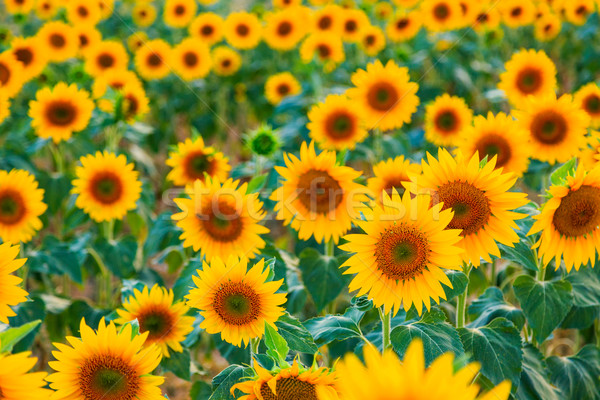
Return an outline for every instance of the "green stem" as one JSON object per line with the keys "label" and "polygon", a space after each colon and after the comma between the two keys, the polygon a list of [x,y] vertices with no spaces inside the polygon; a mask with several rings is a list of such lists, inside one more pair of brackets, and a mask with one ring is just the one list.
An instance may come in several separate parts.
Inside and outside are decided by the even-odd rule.
{"label": "green stem", "polygon": [[[23,282],[23,286],[24,290],[27,290],[28,265],[28,263],[25,263],[19,270],[19,276],[22,280]],[[20,242],[19,247],[19,258],[25,258],[24,251],[24,244]]]}
{"label": "green stem", "polygon": [[495,286],[496,280],[496,261],[497,260],[493,259],[491,264],[490,273],[490,286]]}
{"label": "green stem", "polygon": [[384,153],[383,138],[383,134],[381,130],[377,128],[373,130],[373,150],[374,158],[373,163],[376,163],[383,160]]}
{"label": "green stem", "polygon": [[546,269],[538,263],[537,268],[538,266],[538,272],[537,270],[536,276],[537,280],[541,282],[545,280],[545,275]]}
{"label": "green stem", "polygon": [[254,364],[254,355],[258,354],[260,342],[262,340],[259,338],[252,338],[250,341],[250,354],[251,366],[255,365]]}
{"label": "green stem", "polygon": [[64,174],[64,161],[58,144],[54,143],[52,143],[48,146],[49,148],[51,153],[54,161],[55,167],[58,173],[63,174]]}
{"label": "green stem", "polygon": [[386,314],[382,307],[378,308],[380,317],[382,324],[382,350],[384,351],[389,348],[391,348],[391,341],[390,337],[391,329],[391,311]]}
{"label": "green stem", "polygon": [[333,239],[328,240],[330,241],[325,242],[325,249],[324,247],[326,257],[334,257],[334,244],[335,246]]}
{"label": "green stem", "polygon": [[[468,290],[468,283],[464,292],[458,296],[457,300],[456,321],[456,327],[461,328],[465,326],[466,320],[466,313]],[[468,279],[472,267],[472,263],[465,263],[463,266],[463,271]]]}

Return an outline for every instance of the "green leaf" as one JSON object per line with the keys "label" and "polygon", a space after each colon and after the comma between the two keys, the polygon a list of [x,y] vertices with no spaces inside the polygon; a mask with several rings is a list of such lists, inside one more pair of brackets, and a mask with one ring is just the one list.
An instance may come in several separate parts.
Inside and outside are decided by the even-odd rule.
{"label": "green leaf", "polygon": [[240,382],[242,378],[252,376],[251,368],[240,366],[242,365],[231,365],[213,378],[212,382],[213,392],[209,400],[234,400],[237,396],[234,398],[230,393],[231,387]]}
{"label": "green leaf", "polygon": [[580,307],[585,307],[600,306],[600,279],[597,274],[590,268],[586,268],[570,274],[564,279],[571,283],[573,296],[573,305]]}
{"label": "green leaf", "polygon": [[553,185],[560,185],[565,182],[568,175],[573,175],[576,166],[577,158],[573,158],[568,161],[553,171],[550,177],[550,180]]}
{"label": "green leaf", "polygon": [[7,330],[0,332],[0,353],[11,352],[14,346],[21,340],[41,324],[41,320],[36,320],[14,328],[8,328]]}
{"label": "green leaf", "polygon": [[536,400],[540,399],[549,400],[560,400],[559,392],[550,384],[545,362],[542,355],[539,350],[530,344],[527,344],[523,349],[523,368],[520,379],[519,385],[515,394],[516,399],[521,400]]}
{"label": "green leaf", "polygon": [[423,318],[419,321],[398,326],[391,331],[391,342],[394,349],[399,355],[402,358],[410,344],[415,338],[421,339],[424,348],[425,360],[427,366],[439,356],[447,352],[451,352],[460,357],[464,355],[464,350],[458,334],[455,328],[445,321],[445,316],[443,312],[437,308],[433,308],[432,312],[425,314]]}
{"label": "green leaf", "polygon": [[280,334],[284,338],[291,350],[303,353],[313,354],[317,352],[318,348],[314,342],[313,338],[309,331],[295,318],[286,312],[283,316],[281,316],[275,324],[278,328]]}
{"label": "green leaf", "polygon": [[560,327],[563,329],[585,329],[589,327],[593,324],[596,319],[600,317],[600,307],[593,306],[589,307],[581,307],[573,306],[569,311],[566,317],[561,323]]}
{"label": "green leaf", "polygon": [[94,248],[104,264],[115,276],[122,278],[130,278],[135,274],[134,263],[136,257],[138,245],[136,239],[132,236],[127,236],[117,241],[110,242],[103,238],[99,239],[94,245]]}
{"label": "green leaf", "polygon": [[446,295],[446,300],[449,301],[455,297],[463,293],[467,286],[469,281],[466,275],[461,271],[450,270],[446,270],[445,272],[452,284],[452,288],[447,286],[443,285],[442,286]]}
{"label": "green leaf", "polygon": [[208,399],[211,395],[212,391],[211,385],[206,382],[202,381],[196,381],[192,386],[190,393],[190,400],[204,400]]}
{"label": "green leaf", "polygon": [[573,305],[573,295],[571,292],[571,284],[565,280],[555,281],[546,281],[540,282],[528,275],[522,275],[516,279],[513,285],[515,294],[520,303],[529,324],[533,330],[536,338],[539,342],[543,342],[563,320]]}
{"label": "green leaf", "polygon": [[532,216],[539,213],[537,204],[531,202],[514,210],[527,216],[526,217],[515,221],[519,228],[516,232],[520,239],[513,247],[498,243],[498,246],[501,252],[502,259],[509,260],[531,271],[537,271],[537,256],[532,247],[536,240],[536,235],[528,236],[527,234],[531,228],[534,222]]}
{"label": "green leaf", "polygon": [[191,358],[190,353],[188,349],[183,349],[183,352],[170,351],[170,357],[163,357],[161,361],[161,366],[166,370],[170,371],[178,377],[185,380],[189,381],[191,377]]}
{"label": "green leaf", "polygon": [[511,380],[515,388],[518,383],[522,367],[522,361],[521,338],[513,323],[504,318],[500,317],[495,319],[487,325],[480,328],[459,328],[458,332],[466,353],[470,354],[473,361],[478,361],[481,365],[481,373],[493,383],[498,384],[507,379]]}
{"label": "green leaf", "polygon": [[496,287],[489,287],[480,297],[472,302],[468,309],[469,314],[475,315],[476,319],[468,327],[481,327],[486,325],[498,317],[503,317],[511,321],[519,331],[523,328],[525,321],[525,316],[522,310],[506,303],[501,290]]}
{"label": "green leaf", "polygon": [[285,339],[269,324],[265,324],[265,337],[264,342],[268,350],[267,354],[271,356],[275,359],[279,361],[285,361],[287,355],[289,351],[289,347]]}
{"label": "green leaf", "polygon": [[580,350],[575,356],[567,357],[559,357],[555,356],[549,357],[546,361],[550,375],[551,382],[563,391],[563,399],[572,400],[587,399],[591,400],[600,398],[600,381],[598,378],[600,375],[600,350],[592,345],[587,345]]}
{"label": "green leaf", "polygon": [[256,176],[254,177],[249,181],[247,189],[247,193],[254,193],[260,191],[264,186],[266,182],[268,174],[264,174],[262,175]]}
{"label": "green leaf", "polygon": [[306,321],[304,324],[314,338],[316,344],[320,347],[333,341],[338,340],[343,340],[355,337],[361,337],[362,333],[358,325],[349,317],[338,315],[327,315],[329,316],[314,318]]}
{"label": "green leaf", "polygon": [[307,248],[301,252],[299,259],[299,267],[302,272],[302,279],[308,291],[312,297],[318,312],[337,297],[346,286],[346,279],[339,268],[341,264],[338,258],[325,256],[321,254],[316,250],[312,248]]}

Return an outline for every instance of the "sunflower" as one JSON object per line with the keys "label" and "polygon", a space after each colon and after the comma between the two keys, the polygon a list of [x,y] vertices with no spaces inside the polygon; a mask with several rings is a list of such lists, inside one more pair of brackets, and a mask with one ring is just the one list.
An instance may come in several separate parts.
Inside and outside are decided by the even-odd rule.
{"label": "sunflower", "polygon": [[373,57],[377,56],[386,46],[386,39],[382,29],[376,26],[369,26],[362,30],[362,37],[360,40],[360,45],[366,55]]}
{"label": "sunflower", "polygon": [[157,15],[157,11],[155,7],[151,3],[141,2],[137,2],[132,10],[132,14],[133,22],[137,25],[141,27],[147,27],[152,25],[156,19]]}
{"label": "sunflower", "polygon": [[168,43],[161,39],[156,39],[148,42],[142,47],[136,51],[134,60],[137,71],[144,79],[162,79],[171,73],[170,65],[172,56],[172,49]]}
{"label": "sunflower", "polygon": [[478,153],[474,154],[471,158],[467,158],[459,151],[454,159],[447,150],[439,148],[437,159],[427,152],[427,161],[423,160],[421,164],[423,171],[420,176],[410,176],[413,183],[410,188],[413,193],[430,193],[435,201],[443,204],[443,210],[451,208],[455,213],[448,227],[461,230],[461,241],[457,244],[466,251],[461,256],[464,262],[470,262],[476,267],[480,265],[480,257],[491,263],[490,254],[500,258],[500,253],[496,241],[511,247],[520,240],[514,229],[519,229],[514,220],[525,217],[525,215],[511,211],[526,204],[526,193],[510,192],[518,178],[511,172],[505,173],[500,169],[495,169],[496,156],[481,166]]}
{"label": "sunflower", "polygon": [[57,0],[36,0],[35,5],[35,14],[42,20],[47,20],[51,19],[55,16],[59,9]]}
{"label": "sunflower", "polygon": [[382,21],[386,21],[393,14],[394,10],[394,9],[390,3],[386,1],[381,1],[375,4],[373,12],[375,17],[376,18]]}
{"label": "sunflower", "polygon": [[445,94],[438,97],[430,104],[426,106],[425,125],[425,136],[428,141],[440,146],[446,146],[455,145],[462,131],[472,124],[473,113],[462,98]]}
{"label": "sunflower", "polygon": [[313,23],[313,27],[310,31],[316,34],[332,34],[338,37],[342,32],[342,16],[343,8],[333,4],[329,4],[315,11],[312,18]]}
{"label": "sunflower", "polygon": [[110,17],[112,15],[115,8],[114,4],[115,0],[98,0],[99,8],[100,6],[101,15],[102,19],[106,19]]}
{"label": "sunflower", "polygon": [[292,366],[273,371],[268,371],[255,362],[253,369],[254,376],[247,380],[233,386],[230,391],[233,396],[237,389],[246,395],[237,398],[241,400],[262,400],[285,399],[321,400],[327,399],[338,400],[337,376],[335,372],[325,367],[313,367],[308,369],[298,363],[297,359],[294,359]]}
{"label": "sunflower", "polygon": [[10,98],[18,94],[24,84],[23,80],[23,76],[19,71],[23,69],[20,62],[13,52],[9,51],[0,52],[0,88],[1,92],[4,97]]}
{"label": "sunflower", "polygon": [[416,36],[422,25],[422,20],[418,11],[414,11],[408,12],[405,11],[396,13],[392,19],[388,23],[386,27],[386,33],[391,42],[400,42],[409,40]]}
{"label": "sunflower", "polygon": [[174,302],[174,295],[172,290],[168,290],[155,284],[150,291],[146,286],[142,292],[134,288],[134,296],[130,296],[121,309],[116,309],[119,316],[114,322],[123,325],[131,321],[138,320],[140,333],[148,332],[146,344],[155,344],[161,348],[164,357],[170,357],[169,349],[176,352],[183,352],[181,343],[193,329],[194,317],[186,316],[190,308],[183,302]]}
{"label": "sunflower", "polygon": [[392,0],[395,5],[401,8],[409,9],[414,7],[422,0]]}
{"label": "sunflower", "polygon": [[80,25],[95,26],[100,20],[102,16],[99,3],[87,0],[69,0],[66,5],[67,19],[72,25]]}
{"label": "sunflower", "polygon": [[234,47],[240,49],[251,49],[256,47],[260,42],[262,35],[262,26],[260,21],[256,15],[252,13],[242,11],[229,14],[224,23],[224,35],[228,43]]}
{"label": "sunflower", "polygon": [[127,324],[118,332],[113,321],[106,325],[103,317],[95,333],[82,319],[80,326],[81,339],[73,337],[67,337],[69,345],[57,343],[55,345],[58,350],[52,353],[58,361],[48,363],[55,372],[47,378],[52,389],[56,390],[52,397],[58,399],[122,399],[165,400],[159,387],[165,378],[150,375],[161,362],[161,349],[154,344],[144,346],[150,333],[133,336],[131,324]]}
{"label": "sunflower", "polygon": [[282,51],[291,50],[296,46],[307,33],[307,27],[298,16],[299,12],[297,7],[291,7],[285,9],[267,14],[264,19],[265,23],[264,34],[264,40],[271,48]]}
{"label": "sunflower", "polygon": [[374,63],[370,63],[365,70],[360,69],[351,76],[352,83],[357,87],[348,89],[347,93],[349,98],[361,106],[365,111],[365,121],[369,129],[377,128],[383,131],[399,128],[405,123],[410,123],[412,114],[416,111],[420,99],[416,95],[418,84],[410,81],[407,68],[398,66],[392,59],[384,66],[378,59]]}
{"label": "sunflower", "polygon": [[548,41],[553,39],[557,37],[561,30],[562,26],[562,22],[560,18],[556,15],[552,13],[549,13],[544,15],[539,19],[535,23],[535,36],[537,40],[544,41]]}
{"label": "sunflower", "polygon": [[216,74],[222,76],[230,76],[236,73],[240,69],[242,61],[239,53],[232,49],[228,47],[224,46],[218,46],[212,50],[213,69]]}
{"label": "sunflower", "polygon": [[591,131],[589,136],[587,138],[585,145],[581,148],[579,153],[578,158],[582,165],[586,170],[590,170],[597,166],[598,161],[600,161],[600,132],[596,131]]}
{"label": "sunflower", "polygon": [[600,245],[600,168],[596,168],[586,171],[583,166],[579,166],[575,172],[567,176],[564,182],[552,185],[548,190],[549,200],[542,206],[540,215],[533,216],[535,222],[528,234],[541,233],[540,239],[535,246],[538,250],[538,254],[545,267],[554,257],[556,270],[561,264],[561,258],[564,262],[567,272],[570,272],[573,267],[577,270],[589,262],[594,266],[596,259],[596,253]]}
{"label": "sunflower", "polygon": [[[122,119],[129,123],[133,122],[140,117],[148,113],[150,109],[149,106],[149,100],[143,87],[137,84],[127,84],[124,86],[119,88],[118,91],[123,101],[116,103],[121,106],[118,112]],[[103,111],[110,114],[115,113],[115,104],[107,99],[103,99],[98,102],[99,108]]]}
{"label": "sunflower", "polygon": [[564,2],[566,19],[571,23],[577,25],[583,25],[587,21],[589,16],[595,11],[596,7],[593,0],[572,0]]}
{"label": "sunflower", "polygon": [[4,171],[0,171],[0,237],[3,242],[19,243],[20,242],[29,242],[37,232],[42,228],[43,224],[39,217],[46,211],[47,207],[43,201],[44,195],[44,190],[38,187],[38,183],[30,173],[24,170],[16,170],[14,169],[9,172]]}
{"label": "sunflower", "polygon": [[123,89],[123,88],[133,86],[143,88],[142,83],[134,72],[124,69],[111,69],[95,79],[92,85],[92,96],[97,99],[105,95],[108,88],[111,88],[116,91]]}
{"label": "sunflower", "polygon": [[529,95],[538,97],[553,94],[556,88],[556,69],[554,64],[544,51],[527,50],[523,50],[515,53],[505,65],[506,72],[501,73],[498,88],[504,91],[510,102],[518,107],[524,104]]}
{"label": "sunflower", "polygon": [[84,56],[88,50],[93,48],[102,42],[102,36],[100,32],[93,26],[82,25],[78,25],[73,28],[75,37],[78,39],[78,45],[79,53]]}
{"label": "sunflower", "polygon": [[318,33],[320,34],[310,34],[302,43],[300,50],[300,54],[301,58],[304,63],[309,63],[316,57],[320,62],[324,63],[327,68],[333,69],[334,66],[344,61],[345,57],[343,43],[339,37],[339,35]]}
{"label": "sunflower", "polygon": [[480,159],[496,157],[496,168],[501,168],[505,171],[513,172],[520,177],[527,171],[531,154],[529,143],[528,134],[512,117],[501,112],[495,116],[490,111],[487,116],[479,116],[475,117],[473,126],[469,126],[461,134],[460,140],[456,144],[461,152],[468,158],[475,154],[479,154]]}
{"label": "sunflower", "polygon": [[359,209],[361,202],[366,200],[366,188],[353,181],[362,174],[349,167],[336,165],[336,153],[332,151],[324,151],[317,155],[313,143],[309,145],[305,142],[301,145],[300,158],[290,154],[284,155],[285,167],[275,166],[276,171],[283,177],[284,181],[271,195],[271,200],[278,202],[274,208],[277,218],[297,231],[300,240],[308,240],[312,235],[318,243],[333,240],[336,244],[340,237],[350,229],[352,220],[359,216]]}
{"label": "sunflower", "polygon": [[127,46],[129,50],[133,53],[137,52],[149,39],[146,33],[142,31],[138,31],[133,33],[127,38]]}
{"label": "sunflower", "polygon": [[353,149],[357,143],[364,141],[368,134],[364,124],[364,114],[361,107],[343,95],[329,95],[322,104],[320,103],[312,107],[308,114],[308,122],[307,126],[311,139],[319,143],[320,148],[334,150]]}
{"label": "sunflower", "polygon": [[46,383],[44,380],[47,375],[47,372],[29,372],[37,363],[37,359],[30,356],[31,352],[23,352],[16,354],[0,354],[0,390],[3,400],[19,400],[23,399],[34,400],[46,400],[50,398],[53,393],[51,390],[45,389]]}
{"label": "sunflower", "polygon": [[189,36],[201,38],[207,45],[211,46],[222,40],[223,36],[223,29],[224,21],[221,16],[212,12],[204,12],[195,17],[188,27]]}
{"label": "sunflower", "polygon": [[520,0],[503,0],[500,5],[500,10],[504,24],[511,28],[515,28],[531,24],[535,19],[536,9],[533,2]]}
{"label": "sunflower", "polygon": [[42,26],[37,35],[42,41],[43,45],[46,50],[49,61],[57,62],[61,62],[76,56],[79,48],[79,42],[78,38],[75,34],[74,28],[62,22],[56,21],[51,21]]}
{"label": "sunflower", "polygon": [[275,8],[286,8],[290,7],[299,6],[302,4],[302,0],[274,0],[272,1],[274,9]]}
{"label": "sunflower", "polygon": [[197,11],[197,4],[195,0],[166,0],[163,11],[163,16],[165,24],[168,26],[176,28],[182,28],[187,26],[195,16]]}
{"label": "sunflower", "polygon": [[353,43],[357,42],[361,39],[363,30],[371,25],[368,17],[363,10],[357,9],[345,9],[341,14],[342,37],[344,41]]}
{"label": "sunflower", "polygon": [[424,20],[424,24],[429,31],[435,32],[452,30],[458,27],[462,22],[462,11],[458,0],[424,0],[420,6],[420,12]]}
{"label": "sunflower", "polygon": [[227,179],[231,167],[226,157],[222,153],[217,151],[212,147],[206,147],[201,136],[193,140],[188,139],[184,142],[178,143],[176,151],[169,152],[169,158],[165,163],[172,168],[171,172],[167,175],[167,179],[179,186],[191,185],[197,180],[204,181],[206,176],[217,179],[223,182]]}
{"label": "sunflower", "polygon": [[128,163],[124,155],[117,155],[106,151],[102,153],[98,151],[95,155],[89,155],[81,157],[81,166],[76,167],[76,179],[72,181],[73,186],[72,193],[78,195],[75,205],[89,214],[92,219],[97,222],[109,221],[115,219],[122,219],[128,211],[136,209],[136,203],[141,193],[141,183],[138,179],[138,174],[134,169],[134,164]]}
{"label": "sunflower", "polygon": [[37,76],[42,73],[47,64],[47,56],[38,37],[34,36],[35,37],[24,38],[16,37],[11,41],[12,51],[16,58],[21,64],[22,68],[20,68],[19,72],[23,81],[26,81]]}
{"label": "sunflower", "polygon": [[94,77],[100,76],[112,69],[126,70],[129,60],[127,52],[124,46],[120,42],[114,41],[102,41],[85,52],[85,71],[90,75]]}
{"label": "sunflower", "polygon": [[471,25],[472,29],[476,32],[480,33],[487,32],[492,32],[498,28],[500,24],[502,17],[499,10],[496,8],[485,7],[476,14],[474,20]]}
{"label": "sunflower", "polygon": [[229,179],[222,181],[217,177],[206,176],[204,181],[197,180],[191,185],[187,186],[185,191],[189,198],[178,198],[174,200],[181,211],[171,217],[183,231],[180,237],[184,242],[184,247],[191,247],[196,251],[200,250],[208,262],[218,258],[226,259],[228,255],[252,258],[256,256],[265,245],[265,241],[259,235],[269,233],[269,229],[259,224],[265,218],[266,213],[263,209],[257,193],[247,194],[248,183],[241,184],[238,180]]}
{"label": "sunflower", "polygon": [[269,102],[274,105],[277,105],[286,98],[297,95],[301,92],[301,88],[300,84],[292,74],[288,72],[283,72],[270,76],[265,83],[265,96]]}
{"label": "sunflower", "polygon": [[600,88],[597,84],[592,82],[584,86],[577,91],[574,96],[575,103],[588,114],[591,120],[591,125],[594,127],[600,127]]}
{"label": "sunflower", "polygon": [[211,334],[220,333],[222,340],[237,346],[247,346],[251,339],[263,337],[266,323],[277,330],[275,323],[286,310],[280,306],[286,302],[286,293],[276,293],[284,281],[267,281],[270,271],[262,259],[248,269],[248,259],[229,256],[225,263],[219,256],[208,263],[204,262],[202,270],[197,270],[198,277],[193,276],[194,286],[186,297],[190,306],[200,310],[200,314],[204,319],[199,327]]}
{"label": "sunflower", "polygon": [[[444,400],[450,398],[459,398],[463,400],[507,400],[510,394],[511,386],[510,381],[504,381],[483,395],[478,397],[481,388],[473,382],[480,369],[479,364],[471,363],[457,370],[453,353],[447,353],[437,357],[429,367],[425,368],[424,348],[420,339],[414,339],[408,347],[402,362],[393,350],[385,350],[382,355],[374,346],[364,346],[364,354],[365,366],[353,353],[348,353],[343,360],[337,363],[336,367],[342,398],[346,400],[360,400],[367,399],[371,400],[400,399],[423,400]],[[331,399],[324,395],[318,398],[324,400]]]}
{"label": "sunflower", "polygon": [[[26,301],[28,293],[19,286],[22,282],[22,279],[12,274],[23,266],[27,260],[23,258],[18,258],[20,249],[20,245],[13,245],[5,241],[5,243],[0,244],[0,315],[0,321],[6,324],[10,323],[8,318],[16,315],[10,306],[15,306]],[[0,193],[0,224],[3,224],[2,215],[3,205],[6,204],[6,198]],[[0,170],[0,179],[2,179],[2,175]],[[0,191],[4,189],[0,187]]]}
{"label": "sunflower", "polygon": [[0,124],[10,116],[10,107],[11,103],[9,98],[3,95],[0,95]]}
{"label": "sunflower", "polygon": [[414,163],[402,156],[398,156],[393,159],[384,160],[373,166],[373,176],[367,180],[367,185],[373,197],[382,205],[384,192],[391,197],[394,190],[402,196],[405,191],[405,185],[410,184],[410,177],[421,173],[421,168],[420,164]]}
{"label": "sunflower", "polygon": [[84,90],[79,90],[75,84],[68,86],[65,82],[60,82],[52,89],[47,87],[39,90],[36,94],[36,99],[29,102],[29,115],[33,120],[31,124],[38,136],[44,138],[51,138],[56,143],[70,138],[73,132],[77,132],[81,131],[87,127],[94,109],[94,103],[89,97],[89,93]]}
{"label": "sunflower", "polygon": [[475,19],[480,10],[484,7],[476,0],[458,0],[462,12],[463,26],[470,27],[472,23]]}
{"label": "sunflower", "polygon": [[576,105],[571,95],[564,95],[558,98],[554,94],[544,97],[531,97],[526,101],[522,110],[514,111],[514,115],[523,129],[527,131],[531,145],[532,157],[541,161],[545,161],[552,164],[565,162],[575,156],[584,143],[590,119],[587,113]]}
{"label": "sunflower", "polygon": [[35,0],[6,0],[3,2],[7,12],[11,14],[23,14],[25,15],[30,13],[33,8],[35,4]]}
{"label": "sunflower", "polygon": [[178,44],[172,51],[173,66],[176,74],[186,81],[190,81],[203,78],[209,74],[212,63],[210,49],[201,38],[193,37],[188,37]]}

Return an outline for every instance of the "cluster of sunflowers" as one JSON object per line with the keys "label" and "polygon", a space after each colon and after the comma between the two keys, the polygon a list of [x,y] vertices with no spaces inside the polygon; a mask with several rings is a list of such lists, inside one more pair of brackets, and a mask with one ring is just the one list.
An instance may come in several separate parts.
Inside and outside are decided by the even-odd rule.
{"label": "cluster of sunflowers", "polygon": [[277,0],[267,3],[236,0],[1,0],[0,19],[0,399],[131,400],[198,399],[292,400],[599,399],[600,383],[600,276],[594,267],[600,248],[600,67],[598,0]]}

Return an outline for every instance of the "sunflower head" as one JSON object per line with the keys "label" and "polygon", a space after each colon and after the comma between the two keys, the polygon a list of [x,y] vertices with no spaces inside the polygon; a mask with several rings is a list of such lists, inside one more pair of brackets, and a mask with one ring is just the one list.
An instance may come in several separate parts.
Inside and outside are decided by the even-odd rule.
{"label": "sunflower head", "polygon": [[201,38],[206,44],[210,46],[220,41],[223,37],[223,27],[224,21],[221,16],[212,12],[205,12],[200,14],[189,24],[188,31],[190,36]]}
{"label": "sunflower head", "polygon": [[276,154],[281,146],[281,141],[277,134],[277,132],[273,130],[271,126],[267,125],[261,125],[260,127],[250,132],[245,140],[249,149],[256,155],[269,158]]}
{"label": "sunflower head", "polygon": [[166,25],[176,28],[180,28],[185,27],[189,24],[196,14],[197,10],[197,4],[195,0],[167,0],[164,5],[163,13],[163,17]]}
{"label": "sunflower head", "polygon": [[213,65],[214,71],[217,75],[224,76],[230,76],[236,73],[240,68],[242,64],[242,60],[240,54],[234,50],[226,46],[218,46],[212,50]]}
{"label": "sunflower head", "polygon": [[463,99],[445,94],[436,98],[433,103],[426,106],[425,127],[425,135],[428,140],[436,145],[445,146],[455,145],[458,141],[460,135],[464,129],[471,125],[472,119],[472,112]]}
{"label": "sunflower head", "polygon": [[369,56],[373,57],[377,55],[381,51],[385,48],[386,44],[386,38],[384,33],[381,28],[374,26],[370,26],[365,28],[362,32],[362,37],[360,40],[360,45],[365,53]]}
{"label": "sunflower head", "polygon": [[577,91],[574,96],[575,103],[590,116],[592,127],[600,127],[600,88],[597,84],[592,82],[584,86]]}
{"label": "sunflower head", "polygon": [[173,50],[173,58],[175,71],[181,78],[187,81],[204,78],[210,71],[212,63],[209,47],[201,39],[194,37],[183,39]]}
{"label": "sunflower head", "polygon": [[[26,301],[28,293],[19,286],[23,280],[12,274],[25,264],[26,259],[18,258],[20,245],[11,245],[8,241],[0,245],[0,321],[6,324],[9,323],[8,318],[17,314],[10,308]],[[0,204],[3,202],[0,199]]]}
{"label": "sunflower head", "polygon": [[413,163],[403,156],[399,156],[393,159],[384,160],[373,166],[373,171],[374,177],[368,179],[367,183],[368,187],[371,192],[371,196],[378,200],[380,203],[383,201],[384,193],[391,197],[394,190],[401,195],[405,193],[405,185],[409,185],[411,176],[420,174],[421,168],[419,164]]}
{"label": "sunflower head", "polygon": [[171,71],[170,67],[172,58],[172,49],[170,45],[161,39],[155,39],[146,43],[139,49],[135,52],[135,65],[138,72],[144,79],[161,79],[169,75]]}
{"label": "sunflower head", "polygon": [[256,15],[252,13],[242,11],[229,14],[224,23],[224,35],[229,44],[234,47],[240,49],[251,49],[256,47],[261,40],[263,35],[262,30],[262,24]]}
{"label": "sunflower head", "polygon": [[265,96],[270,103],[274,105],[277,105],[286,98],[298,95],[302,89],[300,84],[296,78],[289,72],[282,72],[269,77],[265,83]]}
{"label": "sunflower head", "polygon": [[199,136],[193,140],[189,139],[178,144],[176,151],[170,152],[169,157],[166,164],[173,168],[166,178],[170,180],[176,185],[184,186],[191,185],[197,180],[204,181],[206,177],[214,177],[219,179],[225,181],[231,168],[227,158],[220,152],[216,151],[213,147],[205,146],[204,142],[201,136]]}
{"label": "sunflower head", "polygon": [[137,2],[133,8],[131,13],[133,20],[135,24],[141,27],[147,27],[153,24],[157,16],[157,12],[155,7],[151,3],[147,2]]}

